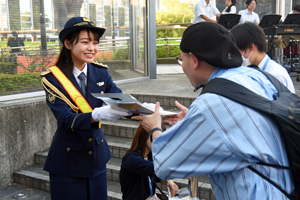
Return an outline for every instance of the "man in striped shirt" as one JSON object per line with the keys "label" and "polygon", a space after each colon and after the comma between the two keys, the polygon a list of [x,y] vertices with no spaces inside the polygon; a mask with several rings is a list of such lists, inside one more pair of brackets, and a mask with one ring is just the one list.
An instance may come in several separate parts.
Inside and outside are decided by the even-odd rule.
{"label": "man in striped shirt", "polygon": [[[250,165],[276,183],[290,194],[294,187],[288,170],[277,169],[257,164],[259,162],[263,162],[288,166],[287,156],[281,140],[280,133],[275,122],[267,116],[224,97],[209,92],[201,95],[187,108],[176,102],[177,107],[183,110],[176,115],[164,118],[165,122],[173,126],[164,132],[159,130],[161,119],[159,112],[159,103],[156,103],[156,112],[152,115],[131,117],[138,121],[150,134],[153,140],[152,150],[156,175],[163,179],[186,178],[209,174],[210,180],[216,199],[250,199],[269,200],[288,199],[277,188],[246,167]],[[181,50],[181,55],[178,59],[186,75],[194,87],[202,85],[217,77],[228,79],[244,86],[256,93],[269,99],[273,99],[273,94],[277,92],[269,80],[260,71],[242,65],[242,58],[231,33],[218,24],[210,22],[204,22],[192,25],[185,30],[180,46]]]}

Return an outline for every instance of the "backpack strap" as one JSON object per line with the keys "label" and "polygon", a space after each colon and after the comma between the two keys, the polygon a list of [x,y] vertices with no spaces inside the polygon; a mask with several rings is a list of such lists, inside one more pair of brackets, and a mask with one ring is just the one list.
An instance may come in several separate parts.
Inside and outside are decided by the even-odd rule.
{"label": "backpack strap", "polygon": [[255,93],[243,86],[227,79],[221,78],[214,78],[205,85],[202,90],[201,94],[208,93],[214,93],[223,96],[241,104],[257,110],[261,111],[265,113],[271,114],[271,101]]}
{"label": "backpack strap", "polygon": [[284,190],[276,183],[260,172],[251,166],[246,167],[261,177],[266,180],[279,190],[287,197],[290,199],[291,199],[291,195],[289,194]]}
{"label": "backpack strap", "polygon": [[[270,100],[259,95],[255,93],[243,86],[227,79],[221,78],[214,78],[205,85],[202,90],[201,94],[208,93],[214,93],[223,96],[236,102],[256,110],[269,114],[271,114],[271,102]],[[278,92],[289,92],[289,90],[280,82],[276,78],[269,74],[261,70],[260,71],[264,73],[276,88]],[[248,166],[249,169],[260,176],[271,184],[278,189],[289,198],[292,196],[285,191],[280,187],[280,186],[260,172],[255,169],[251,166]],[[260,162],[256,164],[258,164],[284,169],[290,169],[289,167]],[[258,70],[260,69],[255,68]]]}

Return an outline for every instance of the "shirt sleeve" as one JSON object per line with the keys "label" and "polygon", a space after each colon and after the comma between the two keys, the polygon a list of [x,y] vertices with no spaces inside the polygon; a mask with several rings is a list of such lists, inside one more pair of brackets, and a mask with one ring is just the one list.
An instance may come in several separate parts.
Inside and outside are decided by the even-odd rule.
{"label": "shirt sleeve", "polygon": [[237,7],[233,6],[231,8],[230,14],[231,13],[235,14],[236,12],[236,8]]}
{"label": "shirt sleeve", "polygon": [[[163,133],[153,141],[152,147],[152,151],[154,159],[154,166],[156,175],[160,178],[166,180],[177,178],[185,178],[193,176],[198,176],[213,173],[217,171],[221,172],[233,170],[237,166],[242,163],[243,158],[234,153],[236,150],[231,148],[224,140],[224,136],[219,132],[222,132],[221,127],[213,116],[213,112],[209,110],[209,106],[202,110],[199,105],[203,105],[204,102],[197,99],[189,109],[189,111],[185,118]],[[203,113],[209,112],[209,116]]]}
{"label": "shirt sleeve", "polygon": [[260,21],[259,16],[260,15],[256,14],[256,18],[254,22],[257,23],[261,22]]}
{"label": "shirt sleeve", "polygon": [[245,18],[245,12],[244,11],[240,11],[239,14],[241,15],[239,23],[244,23],[246,21]]}
{"label": "shirt sleeve", "polygon": [[196,4],[195,9],[195,13],[197,16],[195,17],[201,17],[202,14],[205,14],[205,11],[203,6],[205,6],[200,2]]}
{"label": "shirt sleeve", "polygon": [[216,6],[214,4],[213,6],[213,14],[216,15],[219,13],[220,13],[220,12]]}

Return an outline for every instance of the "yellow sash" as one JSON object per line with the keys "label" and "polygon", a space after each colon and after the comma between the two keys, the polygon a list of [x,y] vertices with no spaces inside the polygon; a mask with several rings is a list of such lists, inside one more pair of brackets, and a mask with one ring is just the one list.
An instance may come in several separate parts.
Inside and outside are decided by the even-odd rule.
{"label": "yellow sash", "polygon": [[[88,113],[93,111],[93,110],[85,99],[81,94],[75,87],[72,83],[65,75],[57,66],[54,66],[50,68],[49,69],[56,78],[62,85],[75,103],[81,111],[83,113]],[[99,128],[101,128],[101,122],[99,122]]]}

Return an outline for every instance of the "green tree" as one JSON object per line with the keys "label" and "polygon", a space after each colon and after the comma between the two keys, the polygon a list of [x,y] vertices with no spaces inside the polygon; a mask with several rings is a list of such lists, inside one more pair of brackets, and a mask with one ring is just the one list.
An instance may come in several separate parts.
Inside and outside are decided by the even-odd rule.
{"label": "green tree", "polygon": [[194,6],[197,1],[198,0],[161,0],[162,4],[162,9],[156,12],[156,24],[162,24],[181,23],[191,23],[191,21],[194,16]]}
{"label": "green tree", "polygon": [[[161,0],[162,4],[162,9],[157,11],[156,14],[156,24],[174,24],[191,23],[192,20],[194,16],[194,7],[195,3],[199,0]],[[180,28],[176,29],[172,28],[173,29],[157,29],[156,32],[156,37],[159,38],[177,37],[181,37],[185,29]]]}

